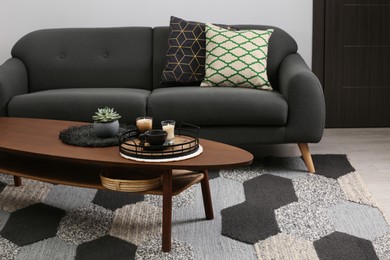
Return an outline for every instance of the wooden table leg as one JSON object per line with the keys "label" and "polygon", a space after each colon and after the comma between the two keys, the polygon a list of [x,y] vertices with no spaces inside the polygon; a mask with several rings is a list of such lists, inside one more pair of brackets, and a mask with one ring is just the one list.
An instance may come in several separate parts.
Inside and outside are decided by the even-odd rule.
{"label": "wooden table leg", "polygon": [[14,184],[17,188],[18,187],[22,185],[22,182],[21,177],[17,176],[14,176]]}
{"label": "wooden table leg", "polygon": [[202,193],[204,206],[205,210],[206,218],[208,220],[214,219],[213,209],[211,195],[209,183],[208,170],[203,170],[202,172],[204,175],[204,177],[201,182]]}
{"label": "wooden table leg", "polygon": [[171,240],[172,218],[172,170],[169,170],[163,174],[163,205],[162,228],[162,251],[165,252],[170,252],[171,248]]}

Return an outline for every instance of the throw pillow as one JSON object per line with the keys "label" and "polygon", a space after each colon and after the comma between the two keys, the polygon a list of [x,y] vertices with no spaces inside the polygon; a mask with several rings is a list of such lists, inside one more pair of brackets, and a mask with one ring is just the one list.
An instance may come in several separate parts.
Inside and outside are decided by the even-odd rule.
{"label": "throw pillow", "polygon": [[235,31],[229,30],[210,24],[206,24],[206,51],[205,78],[200,86],[243,87],[273,90],[268,80],[267,73],[267,65],[268,43],[270,37],[274,29],[269,29],[264,31],[260,30],[245,30]]}
{"label": "throw pillow", "polygon": [[[204,78],[205,72],[205,47],[206,43],[205,24],[203,23],[192,21],[187,21],[177,17],[171,16],[170,23],[170,33],[168,39],[167,62],[162,74],[160,84],[163,86],[192,86],[196,85],[199,86]],[[224,28],[230,28],[229,26],[219,25]]]}

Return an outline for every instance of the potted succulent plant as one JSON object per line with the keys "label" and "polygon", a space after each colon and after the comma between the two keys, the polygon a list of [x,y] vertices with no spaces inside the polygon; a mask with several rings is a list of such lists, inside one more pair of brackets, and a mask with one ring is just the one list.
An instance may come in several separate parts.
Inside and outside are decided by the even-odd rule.
{"label": "potted succulent plant", "polygon": [[93,125],[95,133],[98,137],[105,138],[111,137],[118,133],[119,128],[119,124],[118,119],[122,118],[121,117],[115,110],[114,112],[114,108],[110,108],[106,106],[106,107],[102,108],[98,108],[98,111],[91,117],[94,121],[94,125]]}

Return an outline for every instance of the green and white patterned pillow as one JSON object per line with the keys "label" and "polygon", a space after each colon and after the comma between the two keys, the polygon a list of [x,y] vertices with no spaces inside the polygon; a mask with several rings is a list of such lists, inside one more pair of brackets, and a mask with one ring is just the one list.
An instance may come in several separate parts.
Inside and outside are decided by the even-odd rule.
{"label": "green and white patterned pillow", "polygon": [[205,77],[200,86],[208,87],[212,86],[227,87],[242,87],[272,90],[270,83],[267,76],[267,66],[268,44],[269,39],[274,29],[269,29],[264,31],[260,30],[246,30],[234,31],[222,28],[208,23],[206,26],[206,52]]}

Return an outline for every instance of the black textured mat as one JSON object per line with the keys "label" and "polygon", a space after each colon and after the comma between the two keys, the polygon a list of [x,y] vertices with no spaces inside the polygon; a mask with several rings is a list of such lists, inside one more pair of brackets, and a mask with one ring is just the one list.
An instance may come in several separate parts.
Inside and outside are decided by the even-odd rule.
{"label": "black textured mat", "polygon": [[112,137],[108,138],[100,138],[96,136],[92,125],[87,125],[83,126],[73,126],[60,132],[59,138],[65,143],[70,145],[86,147],[102,147],[115,146],[119,145],[119,141],[118,136],[130,130],[135,130],[135,127],[130,125],[121,125],[119,129],[118,134]]}

